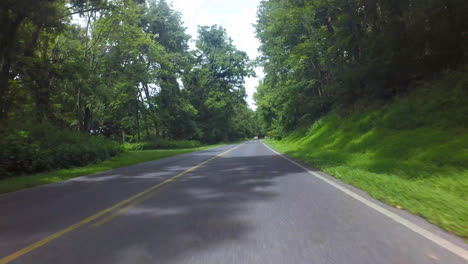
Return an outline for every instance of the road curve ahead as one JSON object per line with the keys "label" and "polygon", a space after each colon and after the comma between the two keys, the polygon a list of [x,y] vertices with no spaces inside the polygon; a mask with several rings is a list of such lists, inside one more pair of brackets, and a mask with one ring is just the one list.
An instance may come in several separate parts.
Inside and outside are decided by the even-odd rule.
{"label": "road curve ahead", "polygon": [[241,144],[224,146],[137,165],[8,194],[0,195],[0,264],[9,263],[123,264],[154,263],[254,263],[373,264],[468,263],[466,257],[467,247],[462,241],[417,217],[377,202],[362,192],[319,172],[309,172],[272,151],[257,140]]}

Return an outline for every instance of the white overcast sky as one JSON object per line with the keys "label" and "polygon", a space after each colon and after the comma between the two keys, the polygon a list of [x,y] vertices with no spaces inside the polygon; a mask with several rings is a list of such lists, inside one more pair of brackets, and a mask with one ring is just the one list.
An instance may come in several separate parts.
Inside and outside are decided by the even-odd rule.
{"label": "white overcast sky", "polygon": [[[197,36],[197,30],[198,26],[218,24],[224,27],[238,49],[246,52],[251,59],[255,59],[259,54],[258,50],[259,42],[255,37],[254,29],[253,25],[256,21],[256,13],[260,0],[167,0],[174,5],[172,6],[181,13],[184,25],[187,29],[187,33],[191,35],[194,40]],[[248,96],[247,101],[254,110],[255,108],[252,96],[258,84],[258,79],[263,76],[262,68],[256,68],[257,77],[247,79],[245,85]],[[190,45],[193,49],[194,44]]]}

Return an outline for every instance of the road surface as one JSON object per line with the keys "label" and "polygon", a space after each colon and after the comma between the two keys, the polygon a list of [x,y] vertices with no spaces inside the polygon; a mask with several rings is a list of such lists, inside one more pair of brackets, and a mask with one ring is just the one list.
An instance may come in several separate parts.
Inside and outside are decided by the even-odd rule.
{"label": "road surface", "polygon": [[310,172],[272,151],[257,140],[241,144],[228,145],[141,164],[7,194],[0,195],[0,263],[64,263],[69,264],[114,263],[255,263],[372,264],[467,263],[467,247],[462,240],[444,232],[420,218],[373,200],[364,193],[310,168]]}

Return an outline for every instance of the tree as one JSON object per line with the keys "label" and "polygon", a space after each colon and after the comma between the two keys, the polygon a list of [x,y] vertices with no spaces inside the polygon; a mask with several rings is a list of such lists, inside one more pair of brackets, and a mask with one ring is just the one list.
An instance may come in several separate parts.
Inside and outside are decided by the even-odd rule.
{"label": "tree", "polygon": [[44,0],[32,2],[28,0],[1,2],[0,69],[0,118],[4,121],[10,120],[51,124],[63,128],[69,128],[88,134],[100,134],[118,140],[142,140],[142,135],[148,140],[159,137],[174,139],[196,139],[213,142],[246,134],[245,129],[234,124],[238,113],[247,118],[247,107],[245,103],[244,78],[253,72],[245,53],[236,49],[222,27],[202,27],[197,51],[188,52],[188,43],[190,36],[186,34],[181,17],[165,0],[138,1],[128,0],[107,1],[97,0]]}
{"label": "tree", "polygon": [[405,91],[409,87],[411,82],[431,77],[434,73],[449,69],[455,69],[466,64],[468,47],[462,37],[468,29],[466,19],[461,10],[466,10],[467,6],[466,1],[454,0],[411,1],[357,0],[270,0],[261,2],[256,27],[257,36],[260,40],[262,55],[261,59],[266,75],[256,98],[261,119],[272,124],[280,131],[288,131],[300,125],[314,120],[336,106],[349,107],[360,101],[388,100],[394,96]]}
{"label": "tree", "polygon": [[215,25],[210,27],[206,26],[200,27],[198,32],[199,36],[196,42],[197,49],[194,53],[197,62],[185,78],[184,84],[190,95],[190,100],[192,104],[198,111],[197,122],[200,128],[203,140],[214,142],[222,140],[229,140],[235,137],[231,133],[235,133],[234,122],[237,107],[246,107],[244,81],[245,77],[253,75],[253,71],[246,53],[238,50],[233,44],[231,39],[227,35],[226,31],[221,27]]}

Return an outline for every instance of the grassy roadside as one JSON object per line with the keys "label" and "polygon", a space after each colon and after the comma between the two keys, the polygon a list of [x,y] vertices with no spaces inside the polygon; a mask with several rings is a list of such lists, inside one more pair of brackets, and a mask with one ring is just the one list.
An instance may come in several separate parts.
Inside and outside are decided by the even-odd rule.
{"label": "grassy roadside", "polygon": [[53,183],[80,176],[92,174],[109,170],[149,161],[156,160],[186,153],[203,150],[222,145],[221,143],[217,145],[211,145],[193,148],[177,149],[140,150],[136,151],[127,151],[108,160],[96,163],[88,166],[57,170],[43,173],[7,178],[0,181],[0,193],[10,192],[44,184]]}
{"label": "grassy roadside", "polygon": [[[263,141],[275,150],[302,161],[323,171],[347,183],[366,191],[372,197],[395,207],[403,209],[423,217],[444,229],[464,238],[468,242],[468,193],[468,170],[447,166],[427,177],[408,178],[403,172],[398,172],[403,166],[395,166],[395,170],[391,172],[377,164],[373,162],[373,154],[342,152],[338,148],[334,151],[313,148],[301,147],[300,143],[284,140],[280,141],[270,140]],[[392,161],[397,164],[406,160],[394,160],[381,166],[390,166]]]}
{"label": "grassy roadside", "polygon": [[280,140],[265,140],[266,144],[279,151],[306,163],[367,192],[373,197],[386,203],[421,216],[444,229],[464,238],[468,242],[468,148],[468,107],[466,103],[468,78],[454,74],[440,80],[425,84],[412,93],[400,97],[389,103],[357,111],[335,110],[308,127],[296,130]]}

